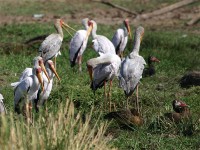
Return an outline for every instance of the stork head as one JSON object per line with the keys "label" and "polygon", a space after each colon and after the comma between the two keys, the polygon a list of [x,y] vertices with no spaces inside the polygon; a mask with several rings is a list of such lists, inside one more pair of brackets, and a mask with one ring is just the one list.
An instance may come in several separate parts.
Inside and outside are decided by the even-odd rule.
{"label": "stork head", "polygon": [[85,28],[87,30],[89,26],[88,27],[88,23],[89,19],[88,18],[84,18],[83,20],[82,18],[82,24]]}
{"label": "stork head", "polygon": [[42,57],[38,57],[38,63],[44,73],[48,80],[49,83],[50,81],[50,79],[48,74],[44,65],[44,61],[43,61]]}
{"label": "stork head", "polygon": [[90,34],[94,27],[95,23],[93,20],[89,20],[91,21],[88,21],[88,25],[89,27],[87,31],[86,40],[88,38]]}
{"label": "stork head", "polygon": [[141,26],[137,27],[137,28],[135,32],[135,37],[140,37],[140,41],[141,43],[144,33],[144,28]]}
{"label": "stork head", "polygon": [[124,20],[124,24],[128,32],[128,34],[130,37],[130,39],[132,39],[130,25],[129,26],[129,21],[130,20],[126,19]]}
{"label": "stork head", "polygon": [[48,60],[47,63],[48,63],[49,67],[56,76],[59,81],[61,80],[55,68],[52,60]]}
{"label": "stork head", "polygon": [[71,27],[67,24],[61,19],[56,19],[54,26],[55,26],[56,30],[60,30],[58,29],[61,27],[65,30],[72,36],[71,33],[67,30],[68,28],[74,31],[75,32],[77,31]]}

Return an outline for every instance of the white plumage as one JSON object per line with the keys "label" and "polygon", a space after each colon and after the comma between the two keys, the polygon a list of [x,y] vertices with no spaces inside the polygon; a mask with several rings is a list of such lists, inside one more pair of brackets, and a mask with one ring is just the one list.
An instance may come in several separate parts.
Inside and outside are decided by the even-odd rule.
{"label": "white plumage", "polygon": [[[43,79],[47,79],[45,80],[49,81],[49,79],[46,69],[45,69],[42,57],[38,56],[34,58],[33,62],[33,66],[37,66],[39,65],[42,69],[42,73]],[[33,68],[26,68],[22,73],[20,77],[18,82],[11,83],[11,86],[15,88],[21,81],[27,77],[31,76],[32,74],[33,76]]]}
{"label": "white plumage", "polygon": [[89,60],[87,64],[92,64],[93,68],[93,76],[92,87],[90,87],[94,90],[103,86],[103,83],[113,79],[115,75],[116,77],[118,74],[119,67],[121,63],[121,59],[116,54],[112,54],[108,53],[107,54],[103,54],[99,57],[95,58]]}
{"label": "white plumage", "polygon": [[129,34],[131,39],[131,37],[130,28],[128,19],[127,18],[124,22],[124,24],[122,28],[117,29],[117,30],[114,35],[112,39],[112,42],[115,47],[116,53],[117,54],[121,57],[123,57],[123,52],[127,44],[128,40],[128,36]]}
{"label": "white plumage", "polygon": [[87,34],[88,24],[89,19],[87,18],[86,18],[82,20],[82,23],[85,29],[86,30],[78,30],[75,34],[71,40],[69,48],[70,52],[69,50],[70,57],[70,61],[72,68],[77,62],[79,65],[79,71],[82,71],[81,62],[82,64],[82,57],[83,53],[85,50],[87,46],[88,38]]}
{"label": "white plumage", "polygon": [[3,101],[4,99],[2,94],[0,94],[0,114],[4,113],[5,115],[7,112]]}
{"label": "white plumage", "polygon": [[52,89],[53,85],[53,79],[56,74],[56,76],[60,81],[60,79],[56,71],[54,66],[53,61],[49,60],[45,63],[45,66],[49,77],[50,79],[49,83],[48,80],[46,76],[43,76],[44,80],[44,92],[40,93],[41,94],[37,96],[40,96],[36,99],[39,99],[39,105],[43,105],[46,100],[48,99]]}
{"label": "white plumage", "polygon": [[97,25],[95,21],[91,20],[90,22],[89,20],[88,26],[92,28],[92,32],[93,42],[92,40],[93,44],[93,47],[96,52],[100,54],[110,53],[112,54],[116,54],[114,45],[113,44],[108,38],[102,35],[97,35],[96,33],[97,29]]}
{"label": "white plumage", "polygon": [[[111,99],[110,101],[112,83],[113,78],[118,75],[118,71],[121,63],[121,60],[119,56],[115,54],[107,53],[105,54],[101,54],[100,57],[94,58],[87,61],[87,65],[89,74],[91,79],[91,87],[94,92],[99,88],[100,88],[103,86],[104,86],[104,90],[105,98],[107,97],[109,99],[110,107],[110,112],[111,110]],[[106,93],[106,82],[109,81],[110,81],[109,90],[107,95]]]}
{"label": "white plumage", "polygon": [[[139,55],[140,42],[141,42],[143,34],[144,34],[144,28],[140,26],[140,27],[137,28],[135,32],[134,45],[133,51],[131,52],[129,56],[128,56],[122,61],[119,78],[119,83],[120,87],[124,89],[125,94],[127,97],[131,95],[134,91],[139,82],[142,77],[143,69],[144,71],[144,66],[146,63],[143,57]],[[137,97],[137,104],[138,102],[138,95]]]}
{"label": "white plumage", "polygon": [[58,54],[62,54],[60,52],[60,48],[62,44],[63,38],[63,33],[62,26],[65,29],[64,27],[67,27],[75,31],[75,30],[66,24],[60,19],[56,19],[55,24],[54,23],[55,28],[57,31],[57,33],[50,34],[41,44],[40,49],[39,47],[39,52],[45,63],[48,60],[54,58],[52,57],[57,57]]}
{"label": "white plumage", "polygon": [[42,88],[43,91],[43,85],[42,81],[41,72],[42,72],[41,67],[37,66],[36,65],[33,69],[33,74],[25,78],[15,87],[14,92],[14,103],[15,111],[18,113],[20,113],[20,107],[19,105],[21,101],[25,102],[27,99],[27,101],[31,101],[37,98],[37,93],[41,84]]}

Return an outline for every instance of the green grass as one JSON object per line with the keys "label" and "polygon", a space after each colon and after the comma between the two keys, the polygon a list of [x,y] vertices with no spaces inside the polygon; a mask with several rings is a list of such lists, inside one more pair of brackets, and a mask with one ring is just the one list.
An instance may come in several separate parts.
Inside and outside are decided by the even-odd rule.
{"label": "green grass", "polygon": [[[141,128],[137,128],[135,131],[123,130],[118,127],[113,121],[107,129],[106,135],[111,135],[111,141],[108,143],[113,147],[121,149],[198,149],[200,136],[199,133],[187,138],[181,134],[174,133],[175,127],[171,128],[168,132],[162,131],[158,133],[153,133],[148,130],[148,126],[160,115],[166,112],[172,111],[171,105],[171,101],[176,98],[184,100],[190,106],[195,121],[199,116],[200,96],[200,87],[193,87],[189,89],[184,89],[180,88],[178,81],[185,72],[189,70],[199,70],[200,58],[199,46],[200,44],[199,35],[193,34],[187,31],[179,30],[175,31],[165,30],[152,31],[145,27],[145,35],[142,42],[140,53],[146,59],[150,54],[155,56],[161,60],[160,64],[156,64],[156,75],[152,77],[142,79],[139,90],[139,97],[143,109],[142,111],[145,123]],[[89,114],[94,107],[90,122],[93,125],[99,118],[99,114],[104,115],[107,111],[103,109],[103,104],[104,100],[103,93],[103,89],[99,89],[94,96],[90,88],[90,82],[85,63],[89,59],[97,56],[91,46],[91,38],[83,57],[83,72],[80,74],[77,66],[72,69],[69,63],[68,45],[70,40],[70,36],[66,34],[61,49],[62,55],[57,58],[57,70],[61,78],[61,83],[55,80],[53,89],[47,105],[49,113],[57,114],[60,114],[61,105],[66,103],[66,98],[76,102],[80,102],[80,107],[74,110],[78,112]],[[33,47],[19,46],[27,40],[38,35],[49,34],[55,31],[52,24],[42,23],[44,24],[33,24],[9,25],[0,27],[1,32],[0,36],[5,37],[0,39],[1,46],[0,49],[0,91],[4,96],[5,100],[4,102],[9,112],[13,113],[13,90],[10,86],[11,82],[17,81],[22,71],[27,67],[32,67],[32,60],[37,54],[38,44]],[[117,79],[115,78],[112,91],[112,100],[116,105],[118,109],[123,108],[125,103],[125,97],[123,91],[119,88]],[[99,25],[98,33],[106,35],[110,40],[117,26],[111,26]],[[41,129],[42,142],[52,142],[42,135],[46,130]],[[126,56],[132,49],[132,42],[130,42],[126,51]],[[162,84],[164,90],[158,91],[156,89],[159,84]],[[131,99],[131,105],[134,106],[135,94]],[[46,148],[64,148],[64,146],[58,147],[52,147],[48,144]],[[98,125],[105,121],[101,116]],[[63,142],[64,136],[61,137],[57,142]],[[40,123],[39,119],[36,117],[35,124]],[[73,28],[79,29],[82,25],[77,25]],[[5,138],[11,138],[10,134],[6,134]],[[21,130],[25,130],[25,125],[23,125]],[[21,136],[25,136],[25,131],[23,131]],[[11,125],[15,126],[8,121],[8,126]],[[46,116],[41,113],[41,118]],[[12,115],[7,117],[12,120]],[[196,129],[200,129],[199,123]],[[188,36],[183,37],[184,33]],[[36,131],[30,130],[31,133]],[[43,125],[48,122],[46,120]],[[14,127],[13,132],[16,131]],[[54,134],[50,132],[48,134]],[[59,137],[60,130],[58,134]]]}

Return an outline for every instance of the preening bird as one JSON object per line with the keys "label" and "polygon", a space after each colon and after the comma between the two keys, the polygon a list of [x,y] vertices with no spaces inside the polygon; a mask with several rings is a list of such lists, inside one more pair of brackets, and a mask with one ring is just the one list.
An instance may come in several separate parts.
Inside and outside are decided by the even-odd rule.
{"label": "preening bird", "polygon": [[25,78],[15,87],[14,92],[14,106],[15,112],[20,113],[21,113],[20,104],[22,101],[23,105],[23,111],[26,115],[27,103],[28,101],[28,103],[30,102],[37,98],[37,93],[41,85],[42,92],[44,90],[43,83],[42,74],[41,76],[42,70],[40,66],[34,66],[32,75],[29,76]]}
{"label": "preening bird", "polygon": [[[44,87],[44,91],[42,93],[41,90],[37,92],[40,92],[36,95],[38,95],[35,105],[36,109],[38,109],[38,106],[36,105],[40,105],[39,106],[44,104],[47,100],[48,99],[52,89],[53,83],[53,79],[55,75],[58,79],[60,82],[60,78],[58,74],[59,73],[57,73],[52,60],[48,60],[45,64],[46,69],[49,77],[50,78],[50,82],[49,83],[47,77],[43,75],[44,83],[43,82]],[[38,102],[39,99],[39,104]]]}
{"label": "preening bird", "polygon": [[6,114],[7,112],[3,101],[4,99],[3,95],[1,93],[0,95],[0,114]]}
{"label": "preening bird", "polygon": [[56,58],[59,53],[60,55],[60,48],[62,44],[63,38],[63,32],[62,28],[64,28],[68,33],[70,32],[66,29],[68,28],[76,32],[75,30],[65,23],[64,23],[62,19],[56,19],[55,23],[54,25],[57,32],[58,33],[53,33],[51,34],[47,37],[45,39],[41,44],[40,49],[39,47],[39,52],[45,63],[48,60],[53,58],[54,56],[55,58],[55,64],[56,62]]}
{"label": "preening bird", "polygon": [[83,27],[84,25],[85,30],[78,30],[75,34],[71,40],[69,48],[70,59],[71,67],[75,66],[76,63],[78,63],[79,67],[79,71],[82,71],[82,65],[81,67],[82,61],[82,57],[83,53],[85,50],[87,46],[88,39],[87,32],[89,25],[88,27],[88,23],[89,19],[88,18],[84,18],[82,21]]}
{"label": "preening bird", "polygon": [[129,21],[127,18],[125,21],[124,19],[123,26],[124,27],[117,29],[117,30],[114,35],[112,39],[112,42],[115,47],[116,53],[118,55],[122,58],[123,58],[123,52],[127,44],[128,40],[128,36],[129,34],[131,40],[131,30],[129,25]]}
{"label": "preening bird", "polygon": [[[104,86],[104,93],[106,99],[106,96],[109,100],[110,106],[110,111],[111,109],[111,99],[110,101],[112,82],[113,78],[118,75],[118,71],[121,63],[121,60],[119,56],[115,54],[107,53],[106,54],[102,54],[98,57],[97,58],[93,58],[87,61],[87,66],[91,81],[91,87],[94,92],[99,88],[102,88],[100,87]],[[107,82],[110,81],[108,95],[106,92],[106,82]]]}
{"label": "preening bird", "polygon": [[149,56],[148,58],[147,65],[148,63],[148,67],[144,69],[142,76],[143,77],[152,76],[156,73],[154,65],[154,62],[159,62],[161,61],[156,58],[157,57],[152,56]]}
{"label": "preening bird", "polygon": [[138,95],[138,86],[139,82],[142,77],[143,70],[146,63],[143,57],[139,55],[139,51],[140,45],[144,32],[144,28],[140,26],[136,29],[135,33],[134,42],[134,47],[131,53],[122,61],[120,70],[119,79],[119,86],[123,89],[125,94],[127,97],[127,108],[128,106],[128,97],[131,96],[135,89],[136,87],[137,89],[136,94],[137,98],[136,102],[136,106],[138,110],[138,112],[140,112],[139,108]]}
{"label": "preening bird", "polygon": [[96,52],[100,54],[98,55],[107,53],[116,54],[114,45],[113,44],[108,38],[102,35],[97,35],[96,30],[97,32],[97,25],[95,21],[94,20],[90,20],[88,23],[89,27],[88,32],[89,35],[91,31],[92,33],[93,43],[93,47]]}

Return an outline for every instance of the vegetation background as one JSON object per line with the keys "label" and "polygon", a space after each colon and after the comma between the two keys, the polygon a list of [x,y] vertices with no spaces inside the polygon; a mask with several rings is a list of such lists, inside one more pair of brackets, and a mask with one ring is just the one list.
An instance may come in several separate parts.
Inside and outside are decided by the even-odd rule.
{"label": "vegetation background", "polygon": [[[200,105],[200,87],[192,87],[188,89],[182,89],[179,84],[180,78],[188,71],[200,69],[200,24],[198,23],[192,26],[185,25],[193,16],[200,13],[200,2],[195,3],[155,17],[145,20],[139,19],[135,19],[133,15],[100,3],[87,0],[76,0],[72,1],[64,0],[22,0],[18,1],[12,0],[0,0],[0,87],[0,91],[3,95],[8,114],[1,117],[0,124],[0,149],[112,149],[200,149],[200,113],[199,109]],[[122,22],[125,18],[129,18],[131,25],[132,34],[138,25],[142,25],[145,29],[145,34],[141,45],[140,54],[146,59],[149,55],[153,55],[160,59],[160,63],[155,65],[156,69],[156,74],[155,76],[142,79],[139,90],[139,98],[141,102],[143,118],[145,122],[143,126],[139,128],[135,127],[134,130],[123,130],[113,121],[109,123],[103,119],[103,115],[109,111],[103,108],[103,89],[98,90],[95,95],[91,90],[85,63],[89,59],[97,56],[92,48],[91,37],[89,40],[88,47],[85,52],[83,58],[83,72],[80,74],[77,67],[70,69],[68,49],[71,37],[66,32],[61,50],[62,54],[57,60],[57,70],[61,78],[61,83],[55,80],[52,92],[46,107],[38,114],[34,114],[34,120],[33,124],[27,124],[22,117],[16,116],[13,112],[13,90],[10,86],[11,82],[17,81],[22,71],[27,67],[31,67],[33,58],[38,55],[38,50],[40,43],[29,45],[23,44],[28,40],[34,37],[42,35],[47,35],[55,32],[53,25],[55,18],[61,18],[76,29],[82,29],[81,20],[86,17],[95,20],[98,24],[98,33],[106,36],[111,39],[116,29],[121,26]],[[192,136],[184,136],[180,131],[180,126],[166,123],[166,127],[158,131],[150,130],[149,127],[157,118],[166,112],[172,112],[171,101],[175,99],[181,99],[189,105],[193,116],[195,132]],[[150,12],[179,1],[177,0],[112,0],[111,2],[118,5],[139,13]],[[112,102],[116,104],[117,109],[124,108],[125,102],[125,97],[123,92],[118,86],[118,82],[116,77],[112,91]],[[127,56],[132,49],[133,41],[129,41],[128,45],[125,51]],[[44,14],[43,18],[35,18],[33,14]],[[134,106],[135,96],[134,94],[131,99],[131,106]]]}

